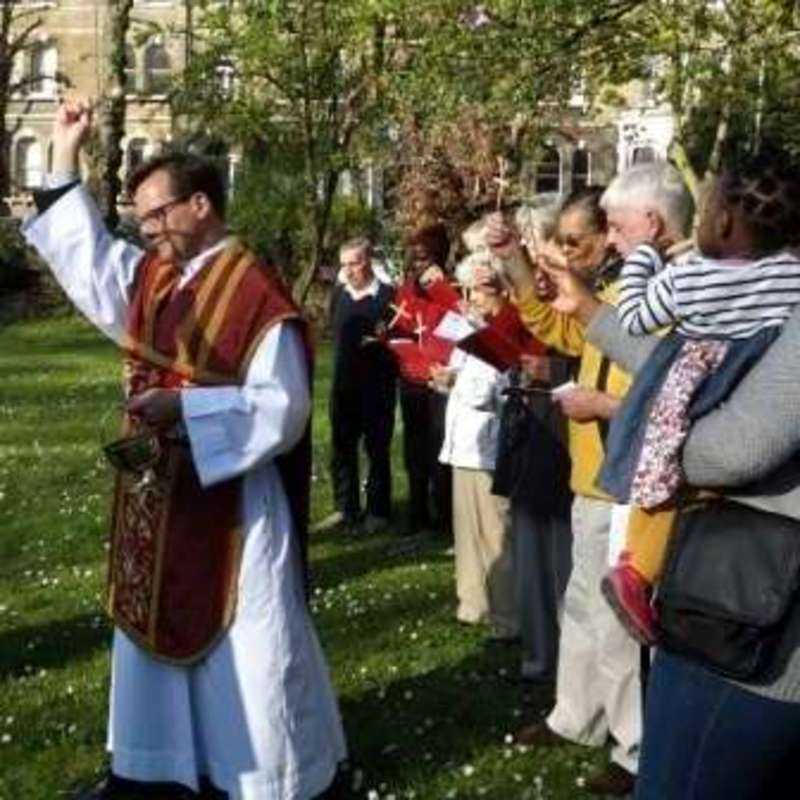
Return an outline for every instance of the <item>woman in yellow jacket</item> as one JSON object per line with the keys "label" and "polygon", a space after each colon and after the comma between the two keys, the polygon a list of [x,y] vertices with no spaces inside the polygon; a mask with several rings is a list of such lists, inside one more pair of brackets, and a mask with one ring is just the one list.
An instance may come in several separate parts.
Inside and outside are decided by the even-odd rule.
{"label": "woman in yellow jacket", "polygon": [[[577,386],[554,397],[569,420],[570,453],[572,461],[571,487],[575,497],[572,515],[573,539],[573,571],[566,590],[560,636],[555,708],[544,722],[524,728],[516,735],[521,744],[554,745],[569,741],[591,746],[603,747],[610,733],[615,741],[609,765],[587,781],[587,788],[597,793],[623,794],[631,790],[635,777],[641,729],[641,708],[638,646],[628,636],[603,599],[598,585],[606,570],[612,503],[595,485],[603,458],[603,442],[608,423],[629,385],[629,378],[585,339],[583,327],[573,319],[554,310],[541,297],[543,288],[525,247],[536,257],[538,243],[522,243],[514,231],[498,217],[489,226],[488,238],[495,253],[505,261],[522,319],[540,341],[565,354],[581,358]],[[554,240],[547,245],[552,255],[568,263],[605,302],[615,302],[618,264],[608,256],[606,214],[600,206],[601,187],[589,187],[569,196],[560,210]]]}

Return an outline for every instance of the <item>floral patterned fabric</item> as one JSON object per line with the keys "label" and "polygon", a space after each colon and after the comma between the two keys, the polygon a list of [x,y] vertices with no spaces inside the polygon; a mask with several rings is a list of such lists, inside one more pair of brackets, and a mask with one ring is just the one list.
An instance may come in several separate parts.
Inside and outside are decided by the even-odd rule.
{"label": "floral patterned fabric", "polygon": [[682,483],[682,474],[679,462],[681,449],[690,428],[689,407],[694,396],[707,377],[720,367],[729,349],[729,342],[715,340],[687,340],[670,368],[660,391],[653,404],[649,415],[640,457],[633,476],[630,499],[632,503],[646,509],[653,509],[673,498]]}

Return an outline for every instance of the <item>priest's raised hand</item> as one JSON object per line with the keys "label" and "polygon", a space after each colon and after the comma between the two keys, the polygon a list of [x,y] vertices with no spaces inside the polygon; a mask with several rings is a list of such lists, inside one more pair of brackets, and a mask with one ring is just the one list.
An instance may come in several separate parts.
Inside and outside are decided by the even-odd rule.
{"label": "priest's raised hand", "polygon": [[93,114],[91,105],[84,99],[79,98],[65,100],[60,103],[54,119],[52,136],[53,144],[53,172],[78,172],[78,156],[81,148],[87,140],[92,129],[92,120]]}

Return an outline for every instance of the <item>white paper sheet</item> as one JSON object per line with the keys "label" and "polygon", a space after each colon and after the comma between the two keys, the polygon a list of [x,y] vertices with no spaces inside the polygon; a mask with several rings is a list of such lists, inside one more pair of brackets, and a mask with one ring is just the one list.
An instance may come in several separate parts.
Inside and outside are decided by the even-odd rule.
{"label": "white paper sheet", "polygon": [[434,335],[445,340],[457,343],[467,338],[480,329],[480,327],[466,317],[451,311],[447,311],[439,323],[434,331]]}

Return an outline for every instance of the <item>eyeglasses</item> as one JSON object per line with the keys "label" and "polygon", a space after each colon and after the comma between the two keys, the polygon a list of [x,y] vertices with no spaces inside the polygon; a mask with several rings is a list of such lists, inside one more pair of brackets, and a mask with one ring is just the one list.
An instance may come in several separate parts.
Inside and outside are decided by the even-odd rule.
{"label": "eyeglasses", "polygon": [[596,235],[596,233],[592,231],[587,231],[581,234],[568,233],[563,235],[558,233],[554,237],[557,245],[561,247],[566,247],[571,249],[575,249],[579,247],[591,237]]}
{"label": "eyeglasses", "polygon": [[136,220],[137,227],[141,228],[154,222],[158,222],[162,224],[166,221],[167,214],[176,206],[187,201],[193,195],[187,194],[169,200],[154,208],[147,212]]}

